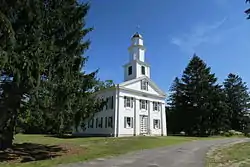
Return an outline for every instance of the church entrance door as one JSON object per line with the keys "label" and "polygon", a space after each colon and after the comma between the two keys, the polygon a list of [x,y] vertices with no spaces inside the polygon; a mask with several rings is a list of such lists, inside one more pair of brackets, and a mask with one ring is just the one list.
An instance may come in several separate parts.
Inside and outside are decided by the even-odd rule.
{"label": "church entrance door", "polygon": [[140,134],[147,134],[148,132],[148,116],[144,115],[140,115]]}

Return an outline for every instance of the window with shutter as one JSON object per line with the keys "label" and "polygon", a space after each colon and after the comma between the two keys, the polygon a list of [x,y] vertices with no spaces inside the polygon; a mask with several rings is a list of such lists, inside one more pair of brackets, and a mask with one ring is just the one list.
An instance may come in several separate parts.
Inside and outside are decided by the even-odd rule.
{"label": "window with shutter", "polygon": [[114,99],[112,95],[111,100],[111,109],[113,109],[114,105]]}
{"label": "window with shutter", "polygon": [[160,125],[160,120],[158,119],[154,119],[153,122],[154,129],[160,129],[161,128]]}
{"label": "window with shutter", "polygon": [[124,96],[124,107],[128,107],[133,108],[133,98],[131,97]]}
{"label": "window with shutter", "polygon": [[99,123],[99,127],[102,128],[103,122],[103,118],[102,116]]}
{"label": "window with shutter", "polygon": [[161,109],[161,103],[157,102],[153,102],[153,110],[156,111],[160,111]]}
{"label": "window with shutter", "polygon": [[109,117],[108,120],[108,127],[111,127],[112,129],[113,125],[113,121],[112,117]]}
{"label": "window with shutter", "polygon": [[108,126],[108,121],[106,116],[105,118],[105,128],[109,127]]}
{"label": "window with shutter", "polygon": [[140,103],[140,109],[144,109],[147,110],[147,100],[142,100],[141,98]]}
{"label": "window with shutter", "polygon": [[94,128],[94,119],[92,117],[91,122],[91,126],[89,127]]}
{"label": "window with shutter", "polygon": [[96,118],[96,128],[98,128],[98,118]]}
{"label": "window with shutter", "polygon": [[124,117],[124,128],[133,128],[133,117]]}

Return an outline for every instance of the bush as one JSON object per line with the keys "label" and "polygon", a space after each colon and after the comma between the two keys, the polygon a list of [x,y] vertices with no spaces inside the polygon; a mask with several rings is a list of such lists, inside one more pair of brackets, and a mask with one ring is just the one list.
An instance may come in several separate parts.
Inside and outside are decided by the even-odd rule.
{"label": "bush", "polygon": [[250,137],[250,133],[245,133],[244,136],[246,137]]}
{"label": "bush", "polygon": [[223,135],[227,137],[229,137],[233,136],[232,133],[226,132],[225,131]]}
{"label": "bush", "polygon": [[222,135],[227,137],[236,136],[242,136],[245,134],[239,131],[231,130],[230,130],[226,132],[222,132],[219,134],[223,134]]}

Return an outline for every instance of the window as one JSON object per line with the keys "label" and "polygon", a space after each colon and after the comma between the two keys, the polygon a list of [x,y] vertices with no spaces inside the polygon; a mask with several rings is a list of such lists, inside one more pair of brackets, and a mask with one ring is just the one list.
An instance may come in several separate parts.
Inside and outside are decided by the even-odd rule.
{"label": "window", "polygon": [[105,128],[109,127],[108,126],[108,119],[109,118],[105,117]]}
{"label": "window", "polygon": [[113,121],[112,117],[109,117],[108,120],[108,127],[111,127],[112,129],[113,125]]}
{"label": "window", "polygon": [[109,109],[113,109],[114,105],[113,96],[109,96],[111,97],[106,98],[105,110]]}
{"label": "window", "polygon": [[140,100],[140,109],[144,109],[147,110],[147,106],[148,102],[147,100]]}
{"label": "window", "polygon": [[144,75],[145,75],[145,67],[143,66],[141,66],[141,74]]}
{"label": "window", "polygon": [[128,69],[128,75],[131,75],[132,73],[132,66],[129,66]]}
{"label": "window", "polygon": [[159,102],[153,102],[153,111],[160,111],[160,106],[161,106]]}
{"label": "window", "polygon": [[103,122],[103,118],[102,116],[99,122],[99,127],[102,128]]}
{"label": "window", "polygon": [[124,96],[124,107],[128,107],[133,108],[133,98],[131,97]]}
{"label": "window", "polygon": [[93,128],[94,120],[92,119],[88,121],[88,128]]}
{"label": "window", "polygon": [[113,107],[114,103],[113,96],[111,98],[111,109],[113,109],[114,105]]}
{"label": "window", "polygon": [[133,128],[133,117],[124,117],[124,128]]}
{"label": "window", "polygon": [[158,119],[154,119],[153,121],[153,125],[154,129],[160,129],[160,120]]}
{"label": "window", "polygon": [[141,83],[141,90],[148,90],[148,82],[146,80],[142,80]]}
{"label": "window", "polygon": [[96,118],[96,128],[98,128],[98,118]]}
{"label": "window", "polygon": [[109,100],[110,99],[106,98],[105,110],[109,109],[108,108],[108,104]]}

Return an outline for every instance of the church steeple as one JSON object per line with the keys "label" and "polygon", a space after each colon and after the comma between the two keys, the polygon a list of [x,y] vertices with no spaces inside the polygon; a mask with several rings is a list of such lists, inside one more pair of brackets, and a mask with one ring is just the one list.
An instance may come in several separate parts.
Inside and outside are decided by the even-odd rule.
{"label": "church steeple", "polygon": [[125,81],[137,78],[144,76],[150,77],[150,69],[149,65],[145,62],[145,54],[146,48],[145,48],[143,43],[143,39],[142,35],[137,32],[131,37],[131,43],[128,49],[129,53],[129,63],[125,64],[124,67],[124,79]]}
{"label": "church steeple", "polygon": [[141,35],[137,32],[132,36],[131,40],[131,44],[129,48],[128,48],[130,55],[130,61],[134,60],[138,60],[144,62],[145,60],[145,50],[146,50],[143,44],[143,40],[142,35]]}

